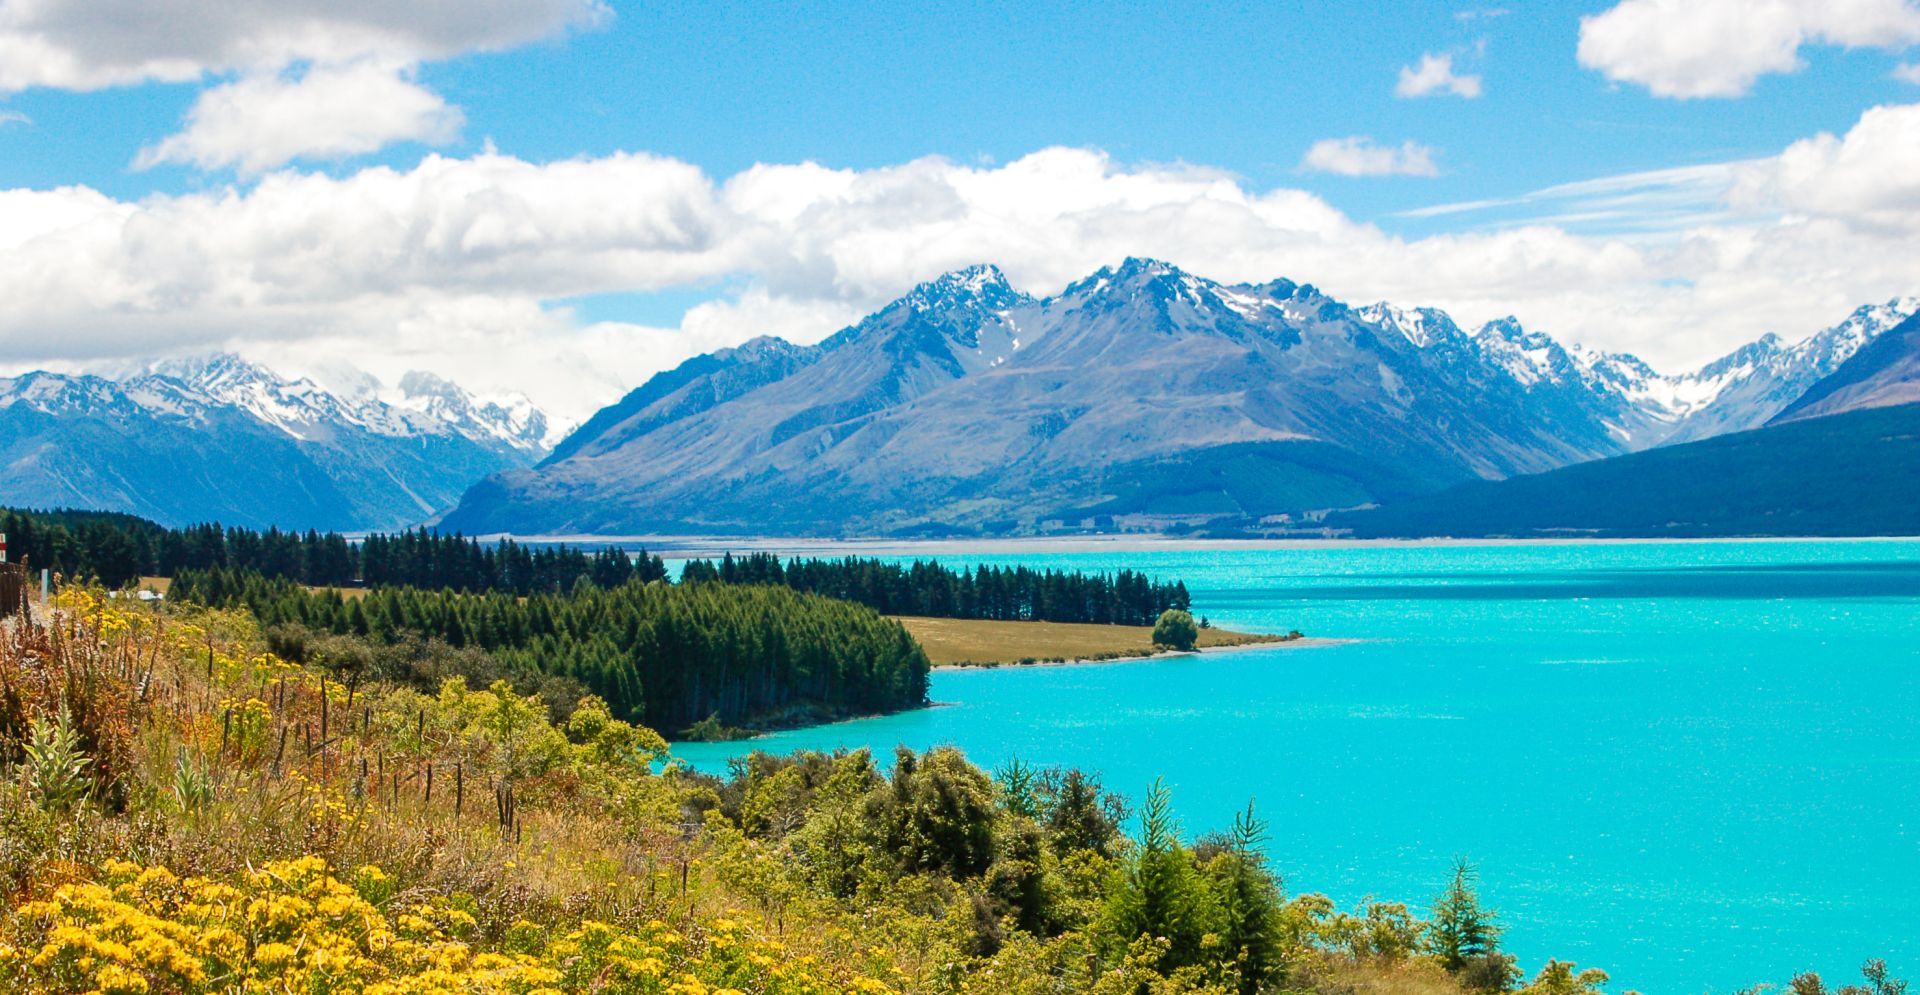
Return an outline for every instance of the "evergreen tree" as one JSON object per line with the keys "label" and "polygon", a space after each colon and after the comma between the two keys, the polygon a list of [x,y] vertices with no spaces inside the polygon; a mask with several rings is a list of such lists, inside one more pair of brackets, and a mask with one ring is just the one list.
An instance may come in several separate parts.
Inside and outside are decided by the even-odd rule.
{"label": "evergreen tree", "polygon": [[1265,869],[1262,849],[1267,839],[1267,824],[1257,818],[1251,800],[1244,812],[1236,815],[1225,849],[1207,867],[1219,900],[1223,925],[1221,939],[1234,964],[1242,995],[1257,993],[1280,973],[1282,965],[1280,931],[1282,899],[1278,880]]}
{"label": "evergreen tree", "polygon": [[1435,903],[1428,931],[1428,949],[1449,972],[1461,977],[1473,989],[1505,989],[1510,982],[1511,960],[1498,952],[1499,929],[1495,911],[1481,907],[1476,891],[1477,873],[1470,861],[1463,857],[1456,861],[1451,882]]}
{"label": "evergreen tree", "polygon": [[1109,956],[1116,959],[1139,937],[1152,937],[1166,942],[1165,969],[1202,964],[1208,955],[1202,940],[1218,926],[1218,908],[1181,841],[1171,807],[1170,791],[1157,779],[1143,800],[1140,817],[1141,836],[1125,859],[1118,879],[1111,888],[1102,913],[1101,930]]}

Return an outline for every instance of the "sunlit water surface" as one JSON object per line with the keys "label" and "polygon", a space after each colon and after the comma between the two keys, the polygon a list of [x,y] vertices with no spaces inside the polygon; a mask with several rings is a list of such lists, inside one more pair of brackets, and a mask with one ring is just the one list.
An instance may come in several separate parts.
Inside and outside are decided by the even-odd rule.
{"label": "sunlit water surface", "polygon": [[1270,852],[1292,893],[1321,891],[1348,905],[1370,895],[1424,904],[1441,887],[1454,854],[1471,856],[1508,929],[1507,944],[1531,971],[1548,955],[1610,970],[1616,985],[1649,993],[1723,992],[1809,968],[1851,978],[1866,957],[1886,957],[1897,973],[1920,974],[1920,546],[1920,542],[1793,542],[1385,547],[989,555],[980,560],[1082,570],[1141,569],[1188,583],[1198,611],[1222,626],[1353,640],[1331,647],[1262,649],[1142,662],[936,672],[932,709],[731,743],[677,745],[676,754],[709,771],[746,750],[954,744],[988,768],[1010,759],[1087,768],[1132,797],[1163,775],[1190,835],[1223,826],[1252,796],[1271,823]]}

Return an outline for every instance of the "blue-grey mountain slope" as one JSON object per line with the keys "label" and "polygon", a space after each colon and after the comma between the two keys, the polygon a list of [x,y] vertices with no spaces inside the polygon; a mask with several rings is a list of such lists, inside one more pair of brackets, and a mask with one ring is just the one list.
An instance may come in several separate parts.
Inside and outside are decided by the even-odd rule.
{"label": "blue-grey mountain slope", "polygon": [[[1784,375],[1807,377],[1811,359],[1726,363],[1711,379],[1661,376],[1633,357],[1571,349],[1508,318],[1467,333],[1439,310],[1349,306],[1292,281],[1225,286],[1155,261],[1130,259],[1041,300],[1019,293],[992,267],[977,267],[936,279],[813,348],[764,339],[665,372],[589,422],[538,468],[501,473],[476,485],[441,524],[473,533],[584,533],[1007,534],[1120,525],[1163,528],[1209,522],[1268,527],[1310,522],[1328,511],[1397,500],[1469,481],[1532,473],[1654,446],[1706,422],[1732,429],[1762,424],[1793,399],[1770,394]],[[1885,314],[1861,325],[1860,340],[1890,322]]]}
{"label": "blue-grey mountain slope", "polygon": [[1775,420],[1784,421],[1821,417],[1861,409],[1920,403],[1920,315],[1915,315],[1864,345],[1844,364],[1816,384],[1783,411]]}
{"label": "blue-grey mountain slope", "polygon": [[1920,535],[1920,502],[1911,497],[1920,479],[1920,404],[1862,408],[1824,417],[1796,419],[1762,428],[1575,465],[1540,474],[1460,485],[1435,494],[1387,503],[1380,508],[1332,515],[1325,523],[1337,534],[1374,538],[1851,536]]}
{"label": "blue-grey mountain slope", "polygon": [[0,381],[0,505],[124,511],[172,525],[214,520],[233,525],[344,530],[393,529],[421,521],[448,506],[475,478],[529,464],[544,454],[545,420],[537,410],[478,402],[460,388],[427,374],[409,374],[392,403],[373,397],[335,394],[308,380],[287,380],[230,355],[167,364],[122,379],[37,372]]}

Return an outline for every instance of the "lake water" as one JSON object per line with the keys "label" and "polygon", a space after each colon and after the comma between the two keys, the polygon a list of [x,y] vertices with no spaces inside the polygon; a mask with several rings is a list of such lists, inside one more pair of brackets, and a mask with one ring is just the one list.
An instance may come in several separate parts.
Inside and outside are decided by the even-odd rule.
{"label": "lake water", "polygon": [[706,770],[745,750],[955,744],[988,768],[1010,759],[1087,768],[1135,800],[1157,775],[1166,778],[1189,835],[1223,826],[1252,796],[1272,827],[1270,851],[1291,893],[1323,892],[1348,905],[1370,895],[1424,905],[1442,886],[1454,855],[1471,856],[1508,930],[1506,945],[1531,973],[1549,954],[1610,971],[1616,992],[1721,993],[1809,969],[1852,981],[1862,960],[1882,956],[1902,976],[1920,975],[1920,553],[1920,541],[1822,541],[1169,550],[980,556],[987,560],[1098,571],[1130,566],[1188,583],[1198,612],[1223,626],[1354,640],[1330,647],[1261,649],[1141,662],[937,672],[931,694],[942,707],[727,744],[685,744],[675,752]]}

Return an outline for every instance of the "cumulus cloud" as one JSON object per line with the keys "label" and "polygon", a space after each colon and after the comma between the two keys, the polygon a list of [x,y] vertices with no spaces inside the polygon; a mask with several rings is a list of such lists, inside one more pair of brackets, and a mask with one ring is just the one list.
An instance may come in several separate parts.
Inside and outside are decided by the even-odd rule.
{"label": "cumulus cloud", "polygon": [[464,120],[461,112],[413,81],[410,68],[363,60],[343,66],[312,66],[297,76],[279,74],[248,77],[203,91],[189,110],[185,129],[142,151],[134,163],[139,169],[170,161],[206,169],[234,167],[244,174],[257,174],[299,158],[340,158],[373,152],[394,141],[410,140],[442,145],[456,139]]}
{"label": "cumulus cloud", "polygon": [[[675,159],[633,153],[538,164],[503,155],[428,156],[411,169],[368,168],[339,177],[280,170],[247,187],[123,201],[85,187],[0,192],[0,364],[100,363],[160,353],[238,347],[260,358],[346,357],[390,378],[409,368],[435,369],[485,390],[520,390],[576,419],[671,362],[763,333],[812,342],[941,271],[995,261],[1024,289],[1046,294],[1128,254],[1159,257],[1223,281],[1300,278],[1347,300],[1442,306],[1469,323],[1509,313],[1572,341],[1639,352],[1666,368],[1701,360],[1772,329],[1792,338],[1832,323],[1859,303],[1920,290],[1910,233],[1920,224],[1919,105],[1875,108],[1843,135],[1809,137],[1774,156],[1660,182],[1717,191],[1716,219],[1646,234],[1580,233],[1550,222],[1408,239],[1355,220],[1312,193],[1290,188],[1259,189],[1224,171],[1189,165],[1127,164],[1093,149],[1050,148],[995,166],[928,158],[871,170],[768,163],[722,179]],[[689,311],[676,328],[579,320],[566,302],[589,294],[707,290],[716,298]],[[1614,196],[1648,179],[1582,185],[1580,196]]]}
{"label": "cumulus cloud", "polygon": [[39,87],[85,90],[150,81],[184,82],[226,72],[276,70],[298,62],[342,63],[368,57],[406,63],[444,58],[470,51],[499,50],[530,42],[567,29],[591,25],[610,15],[601,0],[307,0],[32,0],[0,4],[0,92]]}
{"label": "cumulus cloud", "polygon": [[1797,72],[1804,64],[1799,53],[1803,45],[1816,44],[1897,49],[1920,41],[1920,4],[1912,0],[1623,0],[1612,8],[1582,19],[1577,57],[1582,66],[1600,71],[1613,81],[1642,85],[1656,96],[1679,98],[1732,97],[1744,95],[1761,75]]}
{"label": "cumulus cloud", "polygon": [[1408,139],[1399,147],[1380,145],[1367,135],[1350,137],[1324,139],[1314,143],[1304,156],[1300,168],[1307,171],[1327,172],[1347,176],[1385,176],[1392,175],[1437,176],[1439,172],[1434,160],[1435,149]]}
{"label": "cumulus cloud", "polygon": [[1894,238],[1911,233],[1920,222],[1920,128],[1920,104],[1870,108],[1844,136],[1823,134],[1793,143],[1780,156],[1744,165],[1731,194],[1734,204],[1750,209],[1777,209],[1801,224],[1836,223]]}
{"label": "cumulus cloud", "polygon": [[1480,76],[1471,74],[1455,74],[1452,55],[1428,53],[1423,56],[1418,66],[1402,66],[1395,92],[1401,98],[1415,98],[1441,94],[1448,94],[1470,99],[1479,97],[1482,93],[1482,81]]}
{"label": "cumulus cloud", "polygon": [[463,115],[414,81],[414,66],[463,53],[505,49],[574,28],[592,25],[612,15],[601,0],[269,0],[19,0],[0,4],[0,94],[38,87],[83,90],[140,83],[218,81],[198,96],[181,131],[144,150],[135,165],[175,162],[207,169],[233,167],[248,175],[300,158],[333,159],[372,152],[395,140],[446,142],[456,137]]}

